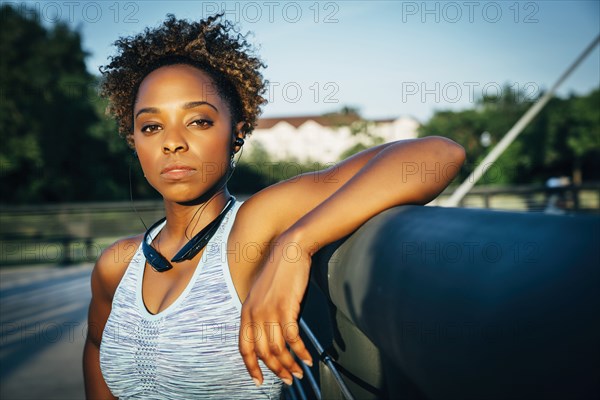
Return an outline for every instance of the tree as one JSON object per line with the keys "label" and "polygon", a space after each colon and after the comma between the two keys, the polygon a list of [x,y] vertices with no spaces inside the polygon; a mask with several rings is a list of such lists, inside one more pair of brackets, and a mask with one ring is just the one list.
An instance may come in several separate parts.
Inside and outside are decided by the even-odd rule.
{"label": "tree", "polygon": [[383,143],[385,139],[375,134],[375,124],[371,121],[366,120],[361,117],[357,108],[349,106],[343,106],[339,112],[326,114],[323,116],[327,116],[331,118],[335,121],[335,117],[343,117],[338,119],[337,122],[334,126],[338,129],[344,127],[349,129],[351,136],[356,137],[359,141],[347,149],[339,156],[339,162],[361,151]]}
{"label": "tree", "polygon": [[596,89],[587,96],[579,96],[571,95],[568,100],[563,100],[550,116],[549,132],[556,141],[554,152],[548,156],[553,160],[566,159],[562,162],[572,169],[573,182],[577,184],[583,181],[585,172],[588,179],[598,179],[598,174],[592,171],[598,171],[600,167],[598,160],[600,156],[600,89]]}
{"label": "tree", "polygon": [[[32,10],[23,15],[9,5],[1,5],[2,22],[0,28],[0,50],[3,58],[0,64],[0,126],[2,145],[0,149],[0,187],[2,203],[30,203],[126,199],[128,190],[127,174],[129,151],[124,141],[118,138],[116,125],[104,115],[105,102],[98,98],[96,91],[97,79],[86,71],[85,61],[86,53],[82,50],[80,34],[61,22],[47,29],[39,23],[40,19]],[[143,197],[151,196],[153,191],[144,183],[139,190]]]}
{"label": "tree", "polygon": [[[599,133],[598,89],[587,96],[572,96],[567,99],[553,98],[492,166],[487,167],[489,172],[477,183],[491,184],[542,183],[552,176],[573,175],[575,182],[581,182],[577,175],[583,176],[587,179],[599,179],[598,169]],[[457,181],[466,179],[468,175],[526,111],[544,93],[539,93],[537,98],[528,98],[523,91],[516,91],[506,84],[500,95],[480,98],[472,109],[457,112],[449,111],[439,111],[425,124],[419,130],[420,136],[435,135],[447,136],[465,147],[467,154],[467,161]],[[491,140],[488,147],[482,141],[482,135],[485,131]],[[577,172],[579,167],[582,172]]]}
{"label": "tree", "polygon": [[378,145],[384,143],[385,139],[375,134],[374,131],[375,123],[361,119],[353,122],[349,125],[351,135],[358,138],[359,142],[348,148],[340,155],[339,160],[341,161],[361,151]]}

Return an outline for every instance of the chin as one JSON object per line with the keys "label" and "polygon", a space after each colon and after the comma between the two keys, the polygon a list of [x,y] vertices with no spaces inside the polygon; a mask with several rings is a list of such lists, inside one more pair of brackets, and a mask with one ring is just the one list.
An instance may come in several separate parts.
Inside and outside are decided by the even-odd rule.
{"label": "chin", "polygon": [[188,203],[192,204],[196,202],[199,198],[201,198],[203,194],[199,193],[195,195],[190,194],[186,195],[175,195],[167,196],[163,195],[163,199],[167,201],[177,203],[184,204]]}
{"label": "chin", "polygon": [[168,183],[164,182],[157,182],[157,185],[152,185],[161,195],[165,201],[179,203],[189,203],[193,204],[199,201],[203,201],[208,200],[203,198],[205,196],[214,189],[216,185],[223,184],[223,182],[219,180],[215,181],[185,180],[180,182],[172,182]]}
{"label": "chin", "polygon": [[[199,188],[205,190],[190,190],[189,186],[182,190],[174,190],[177,188],[172,188],[172,190],[161,191],[161,194],[164,200],[170,202],[193,205],[208,200],[208,198],[203,198],[206,196],[211,196],[207,193],[210,192],[211,188]],[[198,189],[198,186],[195,187]]]}

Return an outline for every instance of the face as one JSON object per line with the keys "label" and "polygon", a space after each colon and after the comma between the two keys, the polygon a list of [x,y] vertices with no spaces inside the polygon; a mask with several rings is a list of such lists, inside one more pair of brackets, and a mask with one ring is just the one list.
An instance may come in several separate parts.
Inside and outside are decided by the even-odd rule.
{"label": "face", "polygon": [[219,96],[211,79],[206,73],[194,67],[186,65],[172,65],[159,68],[149,74],[141,83],[134,106],[134,144],[147,181],[167,200],[178,202],[187,202],[195,200],[216,184],[227,173],[234,138],[231,123],[231,115],[227,103]]}

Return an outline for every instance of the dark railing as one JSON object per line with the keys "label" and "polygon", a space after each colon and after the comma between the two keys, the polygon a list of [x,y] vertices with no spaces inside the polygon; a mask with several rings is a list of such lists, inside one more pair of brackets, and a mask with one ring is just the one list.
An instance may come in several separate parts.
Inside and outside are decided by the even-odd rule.
{"label": "dark railing", "polygon": [[[552,188],[542,185],[481,186],[476,186],[461,200],[460,207],[471,208],[479,208],[520,211],[554,213],[558,214],[567,213],[600,213],[600,182],[577,185],[572,185]],[[449,188],[434,201],[432,205],[443,205],[445,199],[449,198],[454,188]]]}
{"label": "dark railing", "polygon": [[[93,262],[103,249],[116,239],[143,232],[144,228],[138,217],[133,210],[130,202],[115,202],[113,203],[91,203],[25,206],[0,206],[0,265],[47,263],[57,263],[66,264],[82,261]],[[589,183],[581,186],[550,189],[540,186],[476,187],[463,199],[461,206],[467,208],[488,208],[506,210],[542,212],[558,214],[600,214],[600,183]],[[135,204],[139,214],[147,225],[164,216],[162,201],[136,201]],[[450,188],[430,205],[440,205],[452,193]],[[247,195],[235,196],[242,200],[247,199]]]}
{"label": "dark railing", "polygon": [[[104,248],[119,238],[143,232],[144,228],[132,209],[131,203],[123,202],[103,203],[21,206],[0,206],[0,265],[30,264],[47,263],[67,265],[77,261],[94,262]],[[163,215],[162,202],[135,202],[140,216],[149,224]]]}

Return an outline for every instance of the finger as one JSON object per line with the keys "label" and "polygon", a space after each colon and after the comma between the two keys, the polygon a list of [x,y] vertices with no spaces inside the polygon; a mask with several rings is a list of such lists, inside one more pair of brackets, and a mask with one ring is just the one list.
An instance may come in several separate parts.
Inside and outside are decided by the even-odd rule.
{"label": "finger", "polygon": [[312,367],[313,363],[311,354],[307,349],[300,335],[300,330],[298,322],[290,322],[284,325],[283,332],[283,336],[286,342],[290,347],[296,356],[302,360],[308,366]]}
{"label": "finger", "polygon": [[286,346],[286,343],[284,339],[283,332],[279,323],[265,323],[268,334],[268,347],[270,354],[275,357],[278,361],[286,370],[297,378],[302,380],[303,374],[303,370],[297,363],[292,355]]}
{"label": "finger", "polygon": [[258,344],[255,348],[256,354],[265,365],[287,385],[292,385],[293,379],[291,373],[280,363],[278,359],[275,355],[271,353],[266,341],[264,343]]}
{"label": "finger", "polygon": [[239,335],[239,350],[247,370],[256,385],[259,386],[263,383],[263,376],[258,361],[257,355],[255,351],[255,343],[258,337],[257,332],[260,331],[255,323],[244,322],[248,320],[242,316],[241,321],[241,325]]}
{"label": "finger", "polygon": [[285,344],[281,335],[273,335],[276,330],[273,323],[262,323],[263,328],[262,335],[258,336],[254,346],[255,352],[259,359],[276,375],[288,385],[292,385],[293,381],[291,371],[287,368],[278,360],[283,348],[287,351]]}

